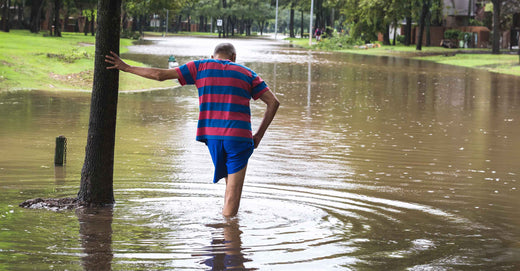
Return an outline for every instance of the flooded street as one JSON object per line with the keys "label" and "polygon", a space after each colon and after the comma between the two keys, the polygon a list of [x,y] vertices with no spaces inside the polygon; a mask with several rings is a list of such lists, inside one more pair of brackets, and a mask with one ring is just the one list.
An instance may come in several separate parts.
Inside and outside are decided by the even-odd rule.
{"label": "flooded street", "polygon": [[[90,93],[32,91],[0,92],[0,270],[217,270],[239,266],[249,270],[520,270],[520,258],[520,78],[406,59],[308,51],[266,39],[230,40],[237,49],[237,62],[253,69],[265,80],[280,100],[281,106],[275,119],[249,163],[240,211],[236,218],[224,219],[221,215],[225,183],[212,184],[213,166],[205,145],[195,141],[198,112],[198,99],[195,86],[179,88],[173,80],[171,89],[119,94],[114,177],[116,205],[113,209],[83,209],[74,211],[24,210],[17,205],[30,198],[76,196],[85,153],[90,105]],[[122,58],[140,61],[152,66],[166,68],[169,54],[175,55],[180,64],[209,56],[221,39],[177,37],[157,40],[152,44],[134,46]],[[65,167],[53,167],[55,137],[67,136],[67,163]],[[264,109],[263,102],[255,101],[251,105],[253,131],[260,123]]]}

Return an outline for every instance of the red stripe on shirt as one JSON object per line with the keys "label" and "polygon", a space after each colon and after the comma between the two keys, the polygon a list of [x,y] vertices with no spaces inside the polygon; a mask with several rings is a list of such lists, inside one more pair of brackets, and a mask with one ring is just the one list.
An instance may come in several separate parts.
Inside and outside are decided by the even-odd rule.
{"label": "red stripe on shirt", "polygon": [[234,112],[224,111],[201,111],[199,114],[199,119],[217,119],[230,120],[234,120],[245,121],[250,122],[250,115],[245,113]]}
{"label": "red stripe on shirt", "polygon": [[206,63],[199,65],[199,71],[205,70],[207,69],[226,70],[236,71],[241,73],[249,77],[253,76],[252,75],[250,71],[242,67],[236,65],[230,64],[225,64],[214,62],[206,62]]}
{"label": "red stripe on shirt", "polygon": [[250,93],[251,89],[251,85],[247,83],[247,82],[240,79],[233,78],[227,77],[207,77],[199,79],[196,80],[196,84],[197,88],[199,88],[209,86],[231,86],[241,88],[248,91]]}
{"label": "red stripe on shirt", "polygon": [[194,62],[189,62],[185,64],[187,65],[185,66],[187,66],[194,81],[196,80],[197,71],[196,66]]}
{"label": "red stripe on shirt", "polygon": [[252,88],[254,88],[259,85],[259,84],[263,82],[263,81],[260,76],[256,76],[258,77],[254,78],[251,84],[252,86]]}
{"label": "red stripe on shirt", "polygon": [[228,136],[237,137],[252,138],[252,133],[251,131],[246,129],[233,128],[229,128],[207,127],[202,127],[197,129],[197,136]]}
{"label": "red stripe on shirt", "polygon": [[247,98],[235,95],[217,94],[206,94],[199,97],[199,102],[202,103],[208,102],[213,103],[229,103],[242,105],[247,106],[249,106],[249,99]]}

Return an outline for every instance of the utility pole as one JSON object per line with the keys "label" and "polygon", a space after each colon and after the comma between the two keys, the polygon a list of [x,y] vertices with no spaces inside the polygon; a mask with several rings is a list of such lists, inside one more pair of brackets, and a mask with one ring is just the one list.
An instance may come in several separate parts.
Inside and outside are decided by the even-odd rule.
{"label": "utility pole", "polygon": [[276,5],[275,20],[275,41],[277,37],[277,33],[278,19],[278,0],[276,0]]}
{"label": "utility pole", "polygon": [[169,10],[167,9],[163,9],[166,10],[166,17],[165,28],[165,32],[164,37],[166,37],[168,33],[169,15]]}
{"label": "utility pole", "polygon": [[309,46],[312,46],[312,29],[313,13],[313,2],[315,1],[311,0],[310,16],[309,33]]}

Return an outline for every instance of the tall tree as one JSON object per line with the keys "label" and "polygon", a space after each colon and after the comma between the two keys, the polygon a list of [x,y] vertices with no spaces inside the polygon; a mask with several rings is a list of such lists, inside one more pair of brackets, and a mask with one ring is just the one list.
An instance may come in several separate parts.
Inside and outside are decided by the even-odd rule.
{"label": "tall tree", "polygon": [[422,46],[424,30],[426,22],[426,19],[430,9],[431,4],[431,0],[423,0],[421,13],[419,23],[420,28],[416,46],[416,50],[422,50]]}
{"label": "tall tree", "polygon": [[40,30],[40,26],[41,16],[44,0],[33,0],[32,3],[31,7],[30,20],[30,31],[33,33],[38,33]]}
{"label": "tall tree", "polygon": [[495,54],[499,54],[500,52],[500,9],[502,0],[492,0],[493,6],[493,34],[492,53]]}
{"label": "tall tree", "polygon": [[11,31],[10,30],[10,7],[11,3],[10,0],[4,0],[3,2],[3,6],[2,21],[1,19],[2,25],[2,31],[7,32]]}
{"label": "tall tree", "polygon": [[89,125],[84,165],[81,174],[80,189],[78,193],[78,200],[81,205],[94,206],[114,204],[113,185],[113,172],[116,122],[119,79],[119,72],[115,70],[106,70],[105,56],[111,51],[119,54],[121,0],[98,0],[98,14],[97,18],[99,27],[96,36],[95,63],[93,87],[92,93]]}
{"label": "tall tree", "polygon": [[62,1],[60,0],[54,0],[54,12],[53,25],[54,29],[53,34],[55,37],[61,37],[61,31],[60,12]]}
{"label": "tall tree", "polygon": [[294,24],[295,10],[295,3],[291,3],[290,8],[290,17],[289,30],[290,36],[291,38],[295,38]]}

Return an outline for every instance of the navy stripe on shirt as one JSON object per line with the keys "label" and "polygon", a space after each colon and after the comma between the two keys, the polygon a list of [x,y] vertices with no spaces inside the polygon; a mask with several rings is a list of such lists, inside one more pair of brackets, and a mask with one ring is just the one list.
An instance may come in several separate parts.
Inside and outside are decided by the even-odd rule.
{"label": "navy stripe on shirt", "polygon": [[250,107],[237,104],[225,103],[201,103],[199,107],[201,112],[202,111],[223,111],[236,112],[245,113],[250,115]]}

